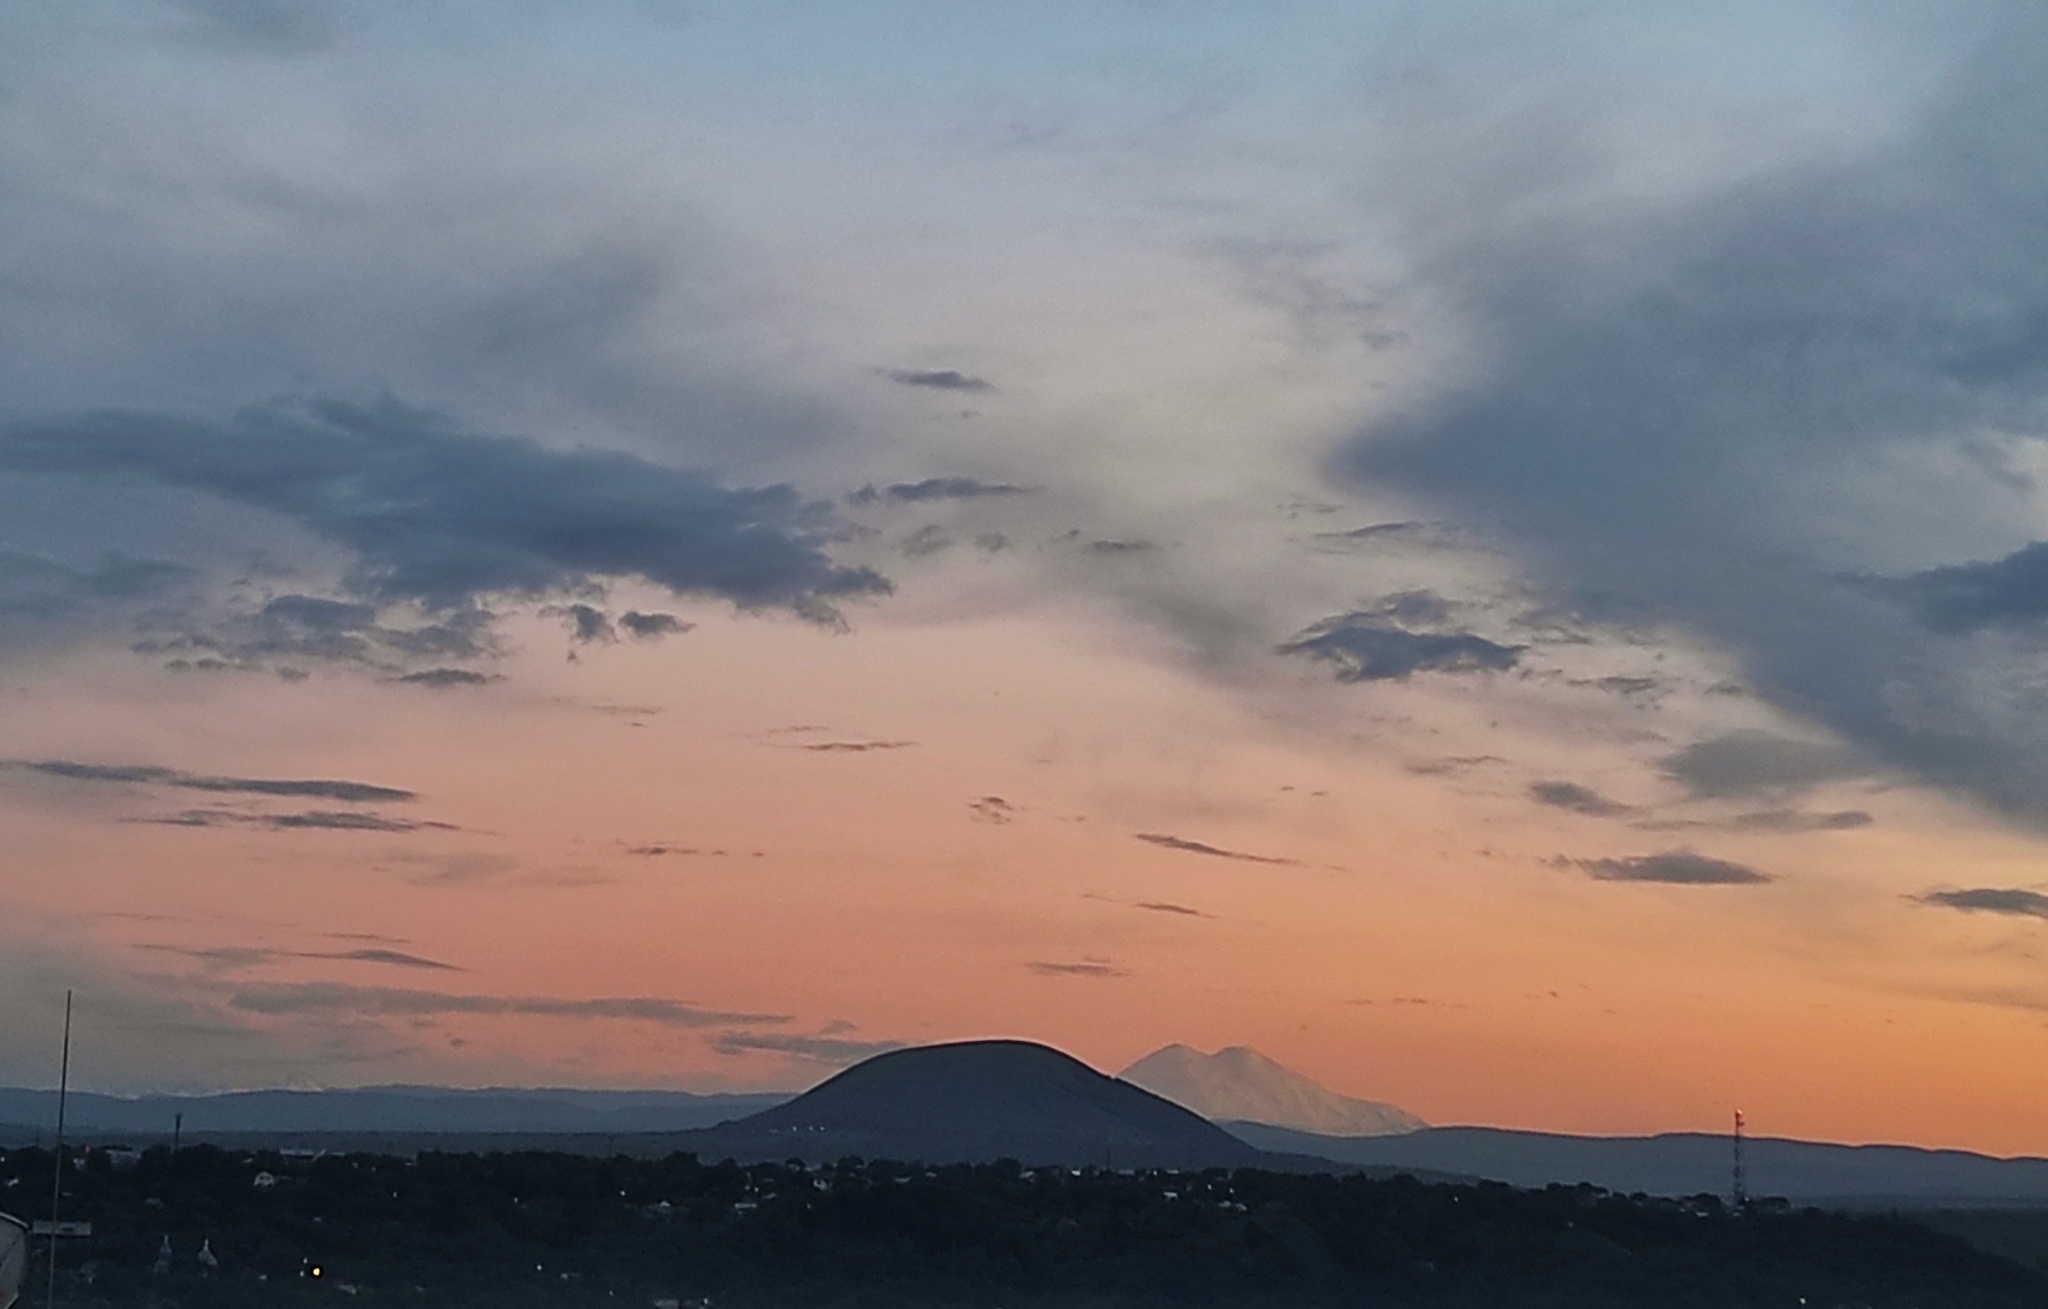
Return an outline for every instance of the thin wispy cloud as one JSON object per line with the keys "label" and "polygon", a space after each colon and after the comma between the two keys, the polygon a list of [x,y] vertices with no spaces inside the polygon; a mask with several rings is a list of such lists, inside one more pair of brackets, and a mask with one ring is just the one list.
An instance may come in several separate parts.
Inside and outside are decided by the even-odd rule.
{"label": "thin wispy cloud", "polygon": [[983,393],[995,391],[994,384],[983,378],[950,369],[927,370],[877,369],[880,374],[889,380],[908,387],[953,392]]}
{"label": "thin wispy cloud", "polygon": [[905,1042],[892,1040],[860,1040],[832,1034],[815,1035],[726,1031],[711,1039],[710,1046],[720,1054],[735,1056],[759,1053],[779,1054],[830,1065],[844,1065],[904,1047]]}
{"label": "thin wispy cloud", "polygon": [[1933,890],[1915,897],[1919,903],[1966,912],[2021,917],[2048,919],[2048,894],[2021,888],[1978,888]]}
{"label": "thin wispy cloud", "polygon": [[1563,861],[1599,881],[1649,883],[1684,886],[1723,886],[1764,884],[1774,880],[1771,876],[1746,865],[1683,851],[1672,851],[1653,855],[1619,858],[1573,859]]}
{"label": "thin wispy cloud", "polygon": [[211,775],[152,765],[113,765],[61,760],[16,760],[3,766],[70,782],[126,786],[155,786],[204,792],[321,799],[361,803],[411,801],[418,798],[414,791],[362,782],[321,779],[281,779]]}
{"label": "thin wispy cloud", "polygon": [[896,740],[855,741],[854,740],[805,743],[797,747],[807,752],[833,754],[855,754],[901,750],[914,747],[917,743],[913,741]]}
{"label": "thin wispy cloud", "polygon": [[1165,833],[1136,833],[1134,838],[1167,850],[1235,861],[1278,866],[1299,866],[1299,860],[1239,851]]}
{"label": "thin wispy cloud", "polygon": [[450,832],[462,830],[456,825],[440,821],[397,818],[362,810],[336,811],[319,810],[279,813],[258,813],[220,809],[191,809],[172,814],[131,820],[140,823],[163,826],[195,828],[253,827],[279,831],[329,831],[403,834],[427,831]]}
{"label": "thin wispy cloud", "polygon": [[1032,961],[1024,965],[1027,970],[1039,976],[1093,979],[1106,979],[1126,977],[1130,975],[1128,971],[1104,960],[1085,960],[1076,962]]}
{"label": "thin wispy cloud", "polygon": [[394,679],[400,683],[426,687],[432,689],[452,689],[480,687],[501,679],[495,675],[481,673],[473,670],[443,667],[438,667],[402,675]]}
{"label": "thin wispy cloud", "polygon": [[1134,902],[1131,907],[1145,911],[1185,917],[1210,918],[1215,916],[1195,908],[1171,902],[1157,901]]}
{"label": "thin wispy cloud", "polygon": [[975,500],[1012,497],[1028,494],[1030,488],[1008,483],[989,482],[965,476],[943,476],[881,486],[867,485],[847,497],[852,504],[869,504],[881,501],[912,503],[952,500]]}
{"label": "thin wispy cloud", "polygon": [[338,951],[296,950],[235,946],[193,947],[151,943],[138,945],[138,949],[183,956],[206,964],[227,968],[249,968],[290,960],[351,962],[427,971],[463,971],[458,966],[385,946],[370,946]]}
{"label": "thin wispy cloud", "polygon": [[328,1013],[362,1016],[419,1016],[468,1015],[620,1020],[691,1029],[788,1023],[793,1016],[708,1009],[683,1001],[645,996],[581,998],[522,995],[463,994],[410,989],[354,986],[337,983],[253,984],[234,990],[227,1000],[231,1007],[253,1013],[282,1016]]}
{"label": "thin wispy cloud", "polygon": [[1567,781],[1539,781],[1531,784],[1527,789],[1528,796],[1539,804],[1594,817],[1616,817],[1635,812],[1635,807],[1611,799],[1583,785]]}

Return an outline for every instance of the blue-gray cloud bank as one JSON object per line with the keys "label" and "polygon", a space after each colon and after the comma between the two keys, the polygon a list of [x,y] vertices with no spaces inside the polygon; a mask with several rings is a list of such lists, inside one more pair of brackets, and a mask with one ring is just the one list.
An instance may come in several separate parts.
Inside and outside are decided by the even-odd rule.
{"label": "blue-gray cloud bank", "polygon": [[470,434],[433,415],[390,402],[369,406],[315,401],[268,404],[217,422],[142,412],[101,412],[14,423],[0,429],[0,472],[137,480],[232,501],[279,516],[346,552],[352,564],[344,585],[352,595],[376,603],[411,602],[440,612],[473,609],[496,596],[539,597],[627,578],[643,579],[678,594],[722,598],[746,608],[782,607],[825,617],[836,600],[885,592],[889,583],[871,570],[837,565],[824,550],[828,509],[803,500],[789,487],[733,488],[628,453],[550,447],[526,439]]}
{"label": "blue-gray cloud bank", "polygon": [[[1531,174],[1555,164],[1547,205],[1497,205],[1513,222],[1471,216],[1421,240],[1420,275],[1469,316],[1476,356],[1458,384],[1359,434],[1337,461],[1341,475],[1406,491],[1468,522],[1494,526],[1569,605],[1588,618],[1678,627],[1741,659],[1754,686],[1779,707],[1824,725],[1870,759],[2037,825],[2048,822],[2048,699],[2032,691],[2048,598],[2039,545],[2029,545],[2035,487],[2018,452],[2048,436],[2048,166],[2034,124],[2048,120],[2048,85],[2037,75],[2048,11],[2008,7],[2000,30],[1954,73],[1948,92],[1877,143],[1752,174],[1689,200],[1631,207],[1568,194],[1572,144],[1531,137]],[[1909,579],[1886,591],[1865,580],[1881,574]]]}

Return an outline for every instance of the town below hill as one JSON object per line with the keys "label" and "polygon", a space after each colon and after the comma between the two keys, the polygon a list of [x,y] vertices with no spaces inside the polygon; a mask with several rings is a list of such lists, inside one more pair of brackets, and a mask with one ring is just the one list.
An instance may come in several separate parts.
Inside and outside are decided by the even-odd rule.
{"label": "town below hill", "polygon": [[[531,1154],[312,1157],[156,1146],[137,1155],[93,1149],[66,1167],[62,1216],[91,1230],[61,1243],[56,1295],[66,1305],[248,1309],[347,1303],[516,1309],[549,1306],[1017,1306],[1035,1309],[1149,1309],[1154,1306],[1478,1308],[1503,1305],[1701,1309],[1857,1305],[1880,1309],[2045,1309],[2048,1275],[1905,1219],[1763,1205],[1733,1211],[1712,1195],[1676,1200],[1621,1196],[1589,1187],[1534,1189],[1261,1171],[1026,1167],[1014,1161],[936,1166],[857,1158],[819,1165]],[[0,1198],[42,1218],[54,1157],[42,1149],[0,1151]]]}

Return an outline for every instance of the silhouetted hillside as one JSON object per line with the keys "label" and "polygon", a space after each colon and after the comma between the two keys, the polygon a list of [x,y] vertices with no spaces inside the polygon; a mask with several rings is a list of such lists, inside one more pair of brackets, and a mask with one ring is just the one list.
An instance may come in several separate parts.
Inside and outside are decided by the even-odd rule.
{"label": "silhouetted hillside", "polygon": [[689,1148],[704,1157],[836,1159],[853,1156],[949,1161],[1020,1160],[1027,1164],[1111,1165],[1117,1167],[1232,1167],[1274,1162],[1263,1153],[1178,1105],[1102,1073],[1050,1047],[1022,1041],[977,1041],[900,1050],[874,1057],[840,1074],[794,1100],[714,1131],[698,1133]]}
{"label": "silhouetted hillside", "polygon": [[[1680,1132],[1639,1138],[1586,1137],[1477,1127],[1434,1128],[1396,1137],[1338,1138],[1245,1123],[1231,1125],[1231,1130],[1255,1146],[1382,1168],[1411,1168],[1486,1178],[1526,1187],[1588,1183],[1618,1192],[1674,1196],[1728,1192],[1731,1184],[1731,1143],[1726,1136]],[[1895,1204],[2048,1202],[2048,1159],[2001,1159],[1960,1151],[1885,1145],[1855,1146],[1754,1137],[1745,1144],[1749,1192],[1810,1203]]]}

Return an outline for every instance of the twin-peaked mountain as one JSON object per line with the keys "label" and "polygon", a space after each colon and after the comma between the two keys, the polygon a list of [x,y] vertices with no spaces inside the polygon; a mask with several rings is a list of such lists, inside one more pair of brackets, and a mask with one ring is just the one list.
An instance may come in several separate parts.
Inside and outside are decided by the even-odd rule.
{"label": "twin-peaked mountain", "polygon": [[1120,1074],[1121,1079],[1156,1093],[1217,1123],[1253,1123],[1336,1137],[1370,1137],[1406,1134],[1428,1126],[1423,1120],[1395,1105],[1340,1095],[1246,1046],[1232,1046],[1208,1056],[1184,1044],[1171,1044],[1134,1063]]}

